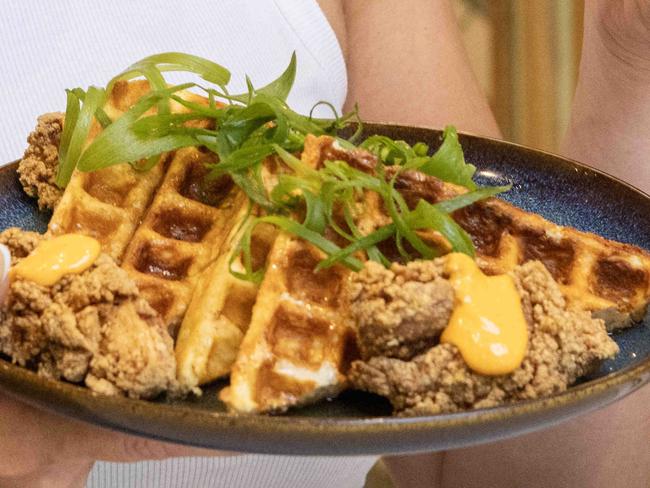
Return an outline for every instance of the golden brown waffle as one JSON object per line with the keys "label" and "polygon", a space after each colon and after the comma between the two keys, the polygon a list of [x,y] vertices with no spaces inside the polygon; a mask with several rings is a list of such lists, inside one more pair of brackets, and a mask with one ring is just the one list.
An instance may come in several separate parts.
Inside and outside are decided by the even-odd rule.
{"label": "golden brown waffle", "polygon": [[135,280],[142,294],[160,314],[174,336],[187,308],[199,276],[219,255],[221,248],[247,201],[245,196],[228,176],[224,176],[214,180],[208,180],[206,164],[215,162],[214,156],[194,148],[185,148],[175,152],[162,183],[140,226],[136,230],[125,253],[122,265]]}
{"label": "golden brown waffle", "polygon": [[[339,265],[314,273],[314,268],[326,255],[302,239],[282,233],[275,240],[267,261],[267,270],[257,296],[250,324],[232,369],[229,388],[223,390],[221,397],[232,411],[253,412],[283,411],[290,407],[305,404],[337,393],[345,387],[345,371],[356,350],[355,338],[343,299],[342,290],[350,271]],[[344,159],[354,166],[369,168],[373,157],[364,152],[347,152],[333,146],[332,138],[307,136],[301,160],[310,166],[319,167],[325,159]],[[372,216],[376,214],[377,198],[365,202],[364,214],[359,223],[365,232],[372,232]]]}
{"label": "golden brown waffle", "polygon": [[[148,172],[138,172],[126,163],[89,173],[75,172],[53,216],[49,228],[51,234],[77,232],[93,236],[102,243],[103,250],[122,263],[124,268],[134,277],[143,295],[162,316],[172,331],[180,323],[198,275],[216,256],[229,230],[229,220],[235,207],[243,205],[245,199],[226,177],[204,186],[205,164],[214,160],[194,147],[163,155],[158,165]],[[149,91],[149,83],[143,80],[116,83],[103,109],[111,119],[118,118]],[[179,96],[200,103],[207,103],[206,99],[183,91]],[[185,112],[185,108],[176,102],[171,102],[171,112]],[[102,129],[95,123],[91,129],[90,140]],[[195,121],[193,125],[206,125],[206,121]]]}
{"label": "golden brown waffle", "polygon": [[141,173],[134,170],[128,165],[118,165],[90,173],[76,173],[71,180],[54,212],[48,228],[50,235],[59,235],[67,233],[79,233],[91,236],[100,241],[103,251],[119,261],[154,193],[164,173],[164,164],[160,164],[149,172]]}
{"label": "golden brown waffle", "polygon": [[[203,273],[178,334],[176,349],[179,382],[184,389],[196,391],[197,387],[228,374],[238,353],[241,342],[248,329],[259,288],[256,284],[238,279],[229,270],[244,272],[240,255],[230,262],[242,236],[247,209],[242,209],[234,219],[236,222],[218,260]],[[276,227],[266,224],[260,224],[254,230],[251,240],[253,269],[263,269],[268,255],[277,235]],[[275,158],[268,158],[262,169],[262,181],[269,192],[276,183],[278,173],[284,170]],[[309,136],[301,158],[306,164],[314,167],[320,160],[320,139]],[[259,213],[259,209],[255,208],[254,213]]]}
{"label": "golden brown waffle", "polygon": [[300,239],[281,233],[274,244],[268,259],[269,264],[254,307],[251,323],[231,372],[230,386],[222,391],[221,398],[234,411],[250,413],[254,412],[283,411],[290,407],[307,403],[338,393],[345,385],[345,373],[355,341],[340,291],[349,272],[346,268],[338,266],[315,273],[314,269],[324,255],[313,246]]}
{"label": "golden brown waffle", "polygon": [[[250,323],[252,311],[259,288],[258,284],[237,278],[231,271],[243,273],[245,270],[241,255],[235,256],[236,249],[246,229],[247,218],[260,215],[261,210],[242,201],[238,211],[232,213],[230,233],[225,240],[217,260],[202,273],[180,327],[176,343],[177,373],[180,387],[187,391],[198,391],[198,386],[211,382],[228,374],[239,350],[240,345]],[[276,227],[266,224],[258,224],[251,235],[251,257],[253,269],[264,269],[268,254],[277,235]],[[268,158],[262,167],[262,181],[268,191],[274,186],[279,166],[274,158]]]}
{"label": "golden brown waffle", "polygon": [[[244,336],[248,328],[259,287],[256,283],[240,279],[232,274],[231,270],[244,272],[240,256],[231,261],[244,227],[236,226],[232,231],[219,257],[200,277],[178,334],[175,351],[177,362],[177,378],[182,388],[189,391],[229,374]],[[254,270],[262,268],[277,233],[274,227],[260,224],[252,235],[251,244]],[[244,220],[247,211],[235,217],[239,223]]]}
{"label": "golden brown waffle", "polygon": [[[258,284],[236,278],[230,271],[245,272],[240,256],[233,256],[245,229],[245,221],[249,213],[248,206],[242,206],[239,212],[233,219],[233,226],[218,259],[202,275],[179,331],[176,345],[177,371],[179,383],[183,389],[197,391],[197,387],[229,374],[238,353],[241,342],[248,329],[259,288]],[[264,269],[268,255],[277,235],[276,227],[266,224],[259,224],[251,235],[251,253],[253,269]],[[267,191],[275,185],[277,172],[283,170],[274,158],[266,159],[262,172],[262,179]],[[261,212],[256,206],[250,212],[257,215]]]}
{"label": "golden brown waffle", "polygon": [[[99,240],[102,245],[102,250],[117,260],[121,257],[164,174],[164,165],[160,164],[149,172],[138,172],[126,163],[90,173],[75,172],[53,214],[48,230],[51,235],[57,235],[74,232],[89,235]],[[129,83],[123,82],[117,84],[109,97],[104,109],[111,119],[117,118],[150,89],[148,83],[143,81]],[[91,130],[90,140],[100,131],[99,124],[94,124]]]}
{"label": "golden brown waffle", "polygon": [[[609,329],[624,327],[643,318],[650,298],[650,255],[640,248],[608,240],[594,234],[556,225],[535,214],[525,212],[500,200],[493,199],[464,212],[457,218],[476,241],[479,264],[487,271],[493,273],[502,273],[510,271],[518,264],[533,260],[539,260],[545,265],[558,283],[570,306],[589,311],[605,320]],[[493,226],[480,230],[471,228],[473,220],[492,211],[497,217]],[[499,224],[505,224],[503,231],[498,228]]]}
{"label": "golden brown waffle", "polygon": [[[545,265],[559,284],[571,307],[588,311],[604,319],[609,329],[624,327],[643,317],[650,299],[650,253],[637,247],[608,240],[594,234],[556,225],[536,214],[527,212],[496,198],[489,198],[454,213],[454,218],[472,237],[476,247],[478,264],[487,274],[498,274],[512,271],[516,265],[537,259]],[[434,202],[450,198],[464,191],[464,189],[418,173],[404,173],[395,185],[405,196],[409,204],[415,204],[419,198]]]}
{"label": "golden brown waffle", "polygon": [[[164,175],[167,160],[171,156],[167,154],[157,166],[148,172],[138,172],[126,163],[89,173],[75,171],[50,221],[49,234],[56,235],[73,232],[89,235],[101,241],[103,251],[119,261]],[[122,81],[115,84],[103,109],[113,121],[120,116],[149,91],[149,84],[142,79],[130,82]],[[91,129],[90,140],[101,130],[100,124],[94,123]],[[189,93],[183,93],[184,98],[205,102],[205,99]],[[175,101],[170,108],[175,112],[181,112],[187,110]]]}

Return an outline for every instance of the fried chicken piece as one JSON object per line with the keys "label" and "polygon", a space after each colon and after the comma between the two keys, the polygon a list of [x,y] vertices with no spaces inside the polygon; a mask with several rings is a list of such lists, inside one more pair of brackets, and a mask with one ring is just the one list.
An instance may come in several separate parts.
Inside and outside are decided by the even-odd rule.
{"label": "fried chicken piece", "polygon": [[18,228],[8,228],[0,233],[0,243],[8,247],[11,253],[13,262],[11,263],[15,265],[17,261],[28,256],[38,245],[42,241],[43,236],[37,232],[25,231]]}
{"label": "fried chicken piece", "polygon": [[415,261],[404,265],[394,263],[389,270],[374,262],[368,262],[362,271],[352,277],[349,294],[350,300],[355,306],[350,307],[352,316],[357,325],[359,350],[363,359],[368,359],[374,356],[383,356],[408,360],[434,345],[438,337],[450,319],[454,304],[454,292],[452,286],[442,275],[442,265],[438,262]]}
{"label": "fried chicken piece", "polygon": [[[388,397],[397,413],[404,416],[453,412],[466,409],[490,407],[516,400],[533,399],[564,391],[578,379],[596,368],[602,360],[614,356],[618,351],[618,346],[607,334],[603,321],[592,318],[588,312],[567,310],[566,302],[557,284],[543,265],[538,262],[529,262],[516,268],[512,273],[521,297],[529,332],[528,350],[522,364],[512,373],[500,376],[486,376],[478,374],[469,369],[456,347],[450,344],[437,345],[410,361],[384,357],[375,357],[367,361],[355,361],[348,376],[354,387]],[[435,261],[428,265],[435,268]]]}
{"label": "fried chicken piece", "polygon": [[39,209],[54,209],[63,195],[63,190],[56,185],[55,181],[58,165],[58,150],[63,127],[64,114],[57,112],[42,115],[38,117],[36,129],[28,136],[27,141],[29,145],[19,163],[18,170],[19,178],[25,192],[30,196],[38,199]]}
{"label": "fried chicken piece", "polygon": [[[88,271],[78,274],[66,275],[50,288],[17,277],[11,283],[6,304],[0,310],[0,350],[20,365],[35,368],[39,374],[52,378],[85,383],[91,390],[106,394],[124,394],[134,398],[151,398],[164,391],[176,389],[175,371],[176,367],[172,340],[159,316],[140,295],[136,285],[109,255],[102,254]],[[0,234],[0,242],[8,246],[19,262],[43,237],[31,232],[10,229]]]}

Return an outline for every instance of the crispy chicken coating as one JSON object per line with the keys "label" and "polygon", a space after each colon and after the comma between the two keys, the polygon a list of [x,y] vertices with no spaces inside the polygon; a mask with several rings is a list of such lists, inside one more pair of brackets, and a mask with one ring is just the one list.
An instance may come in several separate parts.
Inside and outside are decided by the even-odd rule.
{"label": "crispy chicken coating", "polygon": [[354,275],[350,285],[351,314],[357,325],[360,352],[363,359],[380,356],[409,359],[434,345],[438,337],[447,324],[453,310],[454,300],[454,291],[449,281],[443,278],[441,265],[437,262],[414,261],[405,265],[393,264],[390,270],[375,262],[369,262],[362,271]]}
{"label": "crispy chicken coating", "polygon": [[[596,368],[602,360],[614,356],[618,351],[618,346],[607,334],[603,321],[592,317],[586,312],[569,310],[558,286],[544,266],[538,262],[528,262],[512,271],[520,294],[529,332],[528,350],[522,364],[512,373],[500,376],[486,376],[478,374],[469,369],[456,347],[450,344],[437,345],[409,361],[385,357],[374,357],[369,360],[354,362],[348,377],[354,387],[388,397],[397,413],[404,416],[453,412],[466,409],[490,407],[516,400],[533,399],[564,391],[579,378]],[[422,268],[437,266],[435,261],[422,264]]]}
{"label": "crispy chicken coating", "polygon": [[[22,366],[32,367],[44,376],[86,384],[91,390],[106,394],[124,394],[134,398],[151,398],[164,391],[176,389],[175,371],[176,367],[172,340],[158,315],[139,294],[137,287],[127,274],[109,256],[102,254],[88,271],[65,276],[50,288],[18,278],[12,279],[6,303],[0,307],[0,350]],[[42,237],[36,233],[10,229],[0,234],[0,243],[7,245],[17,261],[33,250]]]}
{"label": "crispy chicken coating", "polygon": [[58,164],[58,150],[63,127],[64,114],[59,112],[41,115],[38,119],[36,128],[28,137],[27,141],[29,145],[19,163],[18,170],[19,178],[25,192],[30,196],[38,199],[39,209],[54,209],[62,196],[63,190],[56,185],[55,181]]}
{"label": "crispy chicken coating", "polygon": [[3,244],[8,247],[11,252],[13,263],[14,264],[19,260],[26,257],[36,248],[43,238],[43,236],[37,232],[25,231],[18,228],[9,228],[0,233],[0,244]]}

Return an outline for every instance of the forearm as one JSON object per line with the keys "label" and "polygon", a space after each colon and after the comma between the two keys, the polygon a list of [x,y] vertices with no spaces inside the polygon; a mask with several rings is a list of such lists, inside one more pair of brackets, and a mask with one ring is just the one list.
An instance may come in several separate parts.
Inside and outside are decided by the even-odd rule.
{"label": "forearm", "polygon": [[[579,78],[574,101],[571,123],[562,146],[563,153],[570,157],[594,166],[631,183],[646,191],[650,191],[650,26],[643,26],[643,16],[629,10],[631,3],[633,8],[645,8],[646,13],[650,8],[641,6],[644,2],[628,3],[626,12],[619,2],[606,3],[586,2],[584,43]],[[625,15],[639,21],[636,32],[629,28],[618,28],[615,22],[622,22]],[[606,18],[605,8],[619,9]]]}
{"label": "forearm", "polygon": [[343,3],[347,35],[347,57],[349,84],[347,109],[358,102],[363,120],[401,123],[441,128],[448,124],[454,124],[461,130],[499,138],[500,133],[486,100],[480,89],[469,64],[453,10],[447,0],[406,0],[397,2],[392,0],[345,0]]}

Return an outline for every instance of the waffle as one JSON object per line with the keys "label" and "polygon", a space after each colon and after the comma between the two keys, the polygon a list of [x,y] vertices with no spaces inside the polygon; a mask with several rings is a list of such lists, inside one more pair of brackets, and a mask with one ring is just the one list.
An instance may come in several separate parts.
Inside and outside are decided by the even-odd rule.
{"label": "waffle", "polygon": [[162,317],[174,337],[184,315],[200,275],[218,256],[225,241],[242,211],[247,205],[247,198],[227,175],[211,181],[206,179],[207,173],[206,164],[215,162],[214,156],[194,148],[185,148],[175,152],[169,163],[167,172],[141,224],[135,232],[124,255],[122,267],[130,273],[143,295]]}
{"label": "waffle", "polygon": [[[328,396],[334,396],[346,386],[345,374],[351,359],[355,357],[356,341],[341,293],[350,270],[340,265],[314,273],[314,267],[326,256],[319,249],[299,238],[281,232],[274,242],[267,260],[267,271],[258,293],[249,327],[231,371],[230,386],[222,391],[221,398],[231,410],[241,412],[281,412],[290,407],[306,404]],[[344,159],[354,166],[368,170],[374,166],[375,158],[364,151],[344,151],[334,146],[332,138],[307,136],[301,159],[308,165],[317,168],[327,159]],[[365,203],[364,211],[358,223],[364,232],[371,232],[379,200],[370,197]]]}
{"label": "waffle", "polygon": [[[637,247],[608,240],[594,234],[556,225],[536,214],[527,212],[496,198],[490,198],[455,212],[453,217],[471,236],[476,248],[478,264],[486,274],[499,274],[512,271],[516,265],[533,260],[541,261],[559,284],[571,307],[587,311],[604,319],[609,330],[628,326],[644,317],[650,296],[650,253]],[[463,192],[463,188],[415,172],[406,172],[399,176],[396,185],[411,206],[422,198],[432,203],[450,198]]]}
{"label": "waffle", "polygon": [[[215,162],[213,158],[193,147],[162,155],[160,162],[149,172],[138,172],[126,163],[89,173],[75,172],[50,222],[49,233],[55,235],[71,232],[82,233],[96,238],[101,242],[103,251],[115,258],[133,277],[141,290],[142,294],[161,315],[173,334],[183,316],[199,273],[215,258],[229,230],[230,218],[236,209],[244,205],[245,198],[226,177],[204,186],[205,163]],[[128,82],[119,82],[115,84],[103,109],[112,120],[118,118],[149,91],[149,83],[143,80]],[[183,91],[179,96],[200,103],[207,103],[206,99]],[[172,113],[187,111],[183,106],[174,101],[170,106]],[[96,122],[91,129],[90,140],[102,129]],[[205,126],[206,121],[194,121],[192,125]]]}
{"label": "waffle", "polygon": [[92,236],[101,243],[103,252],[108,254],[119,262],[123,253],[164,174],[164,165],[160,164],[147,173],[139,173],[127,165],[121,164],[90,173],[75,172],[54,212],[48,228],[49,234],[53,236],[69,233],[78,233]]}
{"label": "waffle", "polygon": [[276,239],[268,259],[269,264],[254,307],[251,323],[231,372],[230,386],[222,391],[221,398],[232,410],[240,412],[281,412],[292,406],[305,404],[327,396],[335,395],[345,387],[345,374],[355,340],[340,292],[349,271],[339,265],[316,273],[312,270],[324,255],[313,246],[300,239],[282,233]]}
{"label": "waffle", "polygon": [[[101,242],[103,251],[119,261],[163,178],[171,154],[165,154],[159,164],[148,172],[138,172],[128,164],[120,164],[90,173],[75,171],[53,215],[48,228],[50,236],[74,232],[92,236]],[[149,91],[149,84],[142,79],[130,82],[122,81],[115,84],[103,108],[112,121],[119,117]],[[192,93],[182,93],[183,98],[201,102],[206,100]],[[93,139],[102,128],[95,122],[91,128],[89,141]],[[181,105],[174,101],[171,106],[172,112],[181,112],[187,110]]]}
{"label": "waffle", "polygon": [[[244,231],[248,209],[242,209],[234,219],[234,225],[217,261],[206,270],[202,275],[179,331],[176,347],[178,380],[182,388],[188,391],[198,391],[197,387],[227,375],[236,359],[241,342],[248,330],[259,289],[258,285],[235,277],[230,270],[244,272],[241,256],[233,256]],[[274,226],[266,224],[258,224],[251,236],[252,265],[255,270],[264,268],[270,251],[278,233]],[[262,168],[262,181],[268,192],[277,184],[277,174],[285,169],[276,158],[268,158]],[[317,138],[308,137],[309,141],[301,157],[305,163],[315,167],[321,154],[313,143]],[[255,206],[251,211],[256,216],[262,212]]]}
{"label": "waffle", "polygon": [[[248,328],[259,287],[256,283],[239,279],[231,273],[231,269],[244,272],[240,256],[231,261],[235,248],[241,237],[241,228],[235,225],[220,256],[200,277],[193,296],[180,328],[176,343],[177,378],[182,388],[188,391],[196,391],[196,387],[210,382],[229,374],[244,336]],[[259,225],[253,234],[251,241],[254,269],[262,268],[277,233],[273,226]],[[236,217],[237,222],[243,221],[246,215],[241,214]]]}
{"label": "waffle", "polygon": [[[260,215],[261,211],[259,207],[241,203],[236,212],[232,212],[230,233],[225,239],[218,258],[201,275],[179,330],[176,344],[177,376],[182,390],[199,392],[197,387],[228,375],[235,360],[241,343],[249,325],[259,286],[255,283],[237,278],[230,271],[245,272],[241,255],[235,256],[236,249],[246,228],[247,218]],[[264,269],[269,252],[277,235],[276,227],[266,224],[258,224],[251,235],[251,255],[253,270]],[[263,164],[261,174],[264,187],[269,190],[277,183],[277,173],[283,169],[274,158],[268,158]]]}

